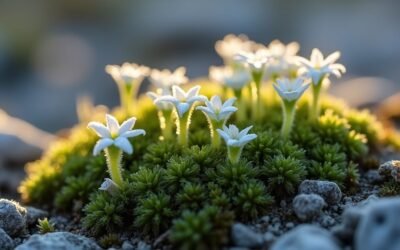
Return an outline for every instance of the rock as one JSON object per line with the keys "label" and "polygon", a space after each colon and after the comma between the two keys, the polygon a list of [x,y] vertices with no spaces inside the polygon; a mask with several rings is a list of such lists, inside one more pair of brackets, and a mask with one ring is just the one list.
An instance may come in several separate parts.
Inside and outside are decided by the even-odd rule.
{"label": "rock", "polygon": [[323,207],[326,205],[324,199],[320,196],[316,194],[299,194],[294,198],[293,203],[293,209],[299,219],[303,221],[307,221],[312,219],[320,215]]}
{"label": "rock", "polygon": [[239,223],[236,223],[232,226],[231,233],[232,240],[235,246],[253,248],[261,247],[263,245],[264,239],[263,241],[263,236],[260,234],[255,232],[247,226],[243,224]]}
{"label": "rock", "polygon": [[4,231],[11,236],[15,236],[17,234],[25,227],[26,221],[26,214],[27,212],[25,208],[21,206],[16,202],[4,199],[0,199],[0,228],[3,228]]}
{"label": "rock", "polygon": [[143,241],[139,241],[137,246],[137,250],[151,250],[151,246],[146,243]]}
{"label": "rock", "polygon": [[396,182],[400,182],[400,161],[391,160],[393,161],[389,161],[382,164],[380,166],[378,169],[379,174],[385,178],[387,179],[392,177]]}
{"label": "rock", "polygon": [[1,228],[0,229],[0,249],[5,250],[10,250],[14,248],[14,243],[13,241],[7,233]]}
{"label": "rock", "polygon": [[379,170],[368,170],[365,174],[364,176],[369,183],[374,184],[380,183],[384,181],[384,177],[377,171]]}
{"label": "rock", "polygon": [[365,215],[363,215],[355,233],[355,250],[378,250],[382,249],[389,250],[395,250],[400,249],[400,198],[385,198],[371,204],[366,208]]}
{"label": "rock", "polygon": [[32,207],[26,207],[27,213],[27,224],[29,225],[33,225],[37,224],[38,220],[38,219],[42,219],[48,216],[48,212],[47,212],[43,210]]}
{"label": "rock", "polygon": [[266,232],[263,236],[264,240],[264,245],[265,243],[266,247],[270,247],[271,246],[273,242],[275,242],[277,238],[274,234],[270,232]]}
{"label": "rock", "polygon": [[312,180],[305,180],[300,184],[299,189],[299,193],[308,194],[317,194],[321,196],[328,204],[333,205],[338,204],[341,199],[342,195],[342,193],[339,187],[336,183],[328,181]]}
{"label": "rock", "polygon": [[124,241],[121,247],[122,250],[133,250],[135,249],[133,245],[132,246],[131,242],[127,241]]}
{"label": "rock", "polygon": [[305,250],[303,249],[312,250],[340,250],[338,243],[331,233],[325,229],[312,225],[301,225],[291,230],[279,238],[272,246],[271,250],[285,250],[283,249],[292,250]]}
{"label": "rock", "polygon": [[72,250],[70,249],[79,250],[100,250],[101,248],[92,240],[86,237],[74,234],[67,232],[56,232],[52,233],[48,233],[44,235],[40,235],[36,234],[32,236],[26,241],[22,244],[17,247],[16,250],[55,250],[53,249],[62,250]]}

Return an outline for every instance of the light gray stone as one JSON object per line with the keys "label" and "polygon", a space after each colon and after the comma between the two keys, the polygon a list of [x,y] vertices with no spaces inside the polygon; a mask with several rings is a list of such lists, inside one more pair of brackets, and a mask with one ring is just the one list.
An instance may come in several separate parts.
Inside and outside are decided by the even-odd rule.
{"label": "light gray stone", "polygon": [[152,249],[150,245],[149,246],[146,242],[142,241],[139,241],[137,246],[137,250],[150,250]]}
{"label": "light gray stone", "polygon": [[55,250],[53,249],[62,250],[72,250],[70,249],[79,250],[100,250],[101,248],[92,240],[86,237],[74,234],[67,232],[53,232],[55,233],[50,233],[43,235],[39,235],[37,234],[32,236],[26,241],[22,244],[17,247],[16,250]]}
{"label": "light gray stone", "polygon": [[3,228],[4,231],[11,236],[15,236],[16,235],[25,227],[26,223],[26,214],[27,212],[25,208],[21,206],[16,202],[5,199],[0,199],[0,228]]}
{"label": "light gray stone", "polygon": [[303,221],[307,221],[311,220],[316,217],[318,217],[321,213],[322,209],[326,204],[323,198],[320,196],[316,194],[299,194],[294,198],[293,203],[293,209],[298,218]]}
{"label": "light gray stone", "polygon": [[379,174],[382,176],[387,179],[392,178],[397,182],[400,182],[400,161],[394,160],[390,161],[389,161],[382,164],[380,166],[378,169]]}
{"label": "light gray stone", "polygon": [[232,226],[231,233],[231,237],[233,242],[235,246],[253,248],[261,247],[262,246],[264,241],[263,236],[263,235],[258,233],[254,231],[249,227],[241,223],[236,223]]}
{"label": "light gray stone", "polygon": [[330,181],[312,180],[305,180],[300,184],[299,189],[299,193],[306,194],[317,194],[324,198],[325,202],[331,205],[333,205],[338,204],[341,199],[342,195],[342,193],[339,187],[336,183]]}
{"label": "light gray stone", "polygon": [[330,232],[325,229],[312,225],[301,225],[291,230],[279,238],[272,246],[271,250],[323,250],[341,250],[337,241]]}
{"label": "light gray stone", "polygon": [[132,245],[130,241],[124,241],[121,247],[122,250],[133,250],[135,249],[133,245]]}
{"label": "light gray stone", "polygon": [[33,225],[37,224],[38,220],[39,219],[43,219],[48,216],[48,212],[43,210],[28,206],[27,208],[26,206],[27,214],[27,224],[29,225]]}
{"label": "light gray stone", "polygon": [[366,208],[365,214],[360,221],[355,234],[355,250],[378,250],[382,249],[389,250],[396,250],[400,249],[400,198],[385,198],[373,203]]}
{"label": "light gray stone", "polygon": [[0,249],[5,250],[10,250],[14,248],[14,243],[13,241],[7,233],[1,228],[0,229]]}

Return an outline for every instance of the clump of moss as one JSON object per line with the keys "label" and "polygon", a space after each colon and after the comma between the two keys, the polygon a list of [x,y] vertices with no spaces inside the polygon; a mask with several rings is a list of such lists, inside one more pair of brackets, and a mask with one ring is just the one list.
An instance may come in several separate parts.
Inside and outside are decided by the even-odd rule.
{"label": "clump of moss", "polygon": [[48,221],[48,218],[43,218],[45,219],[38,219],[38,223],[37,228],[39,229],[39,233],[42,234],[50,233],[55,231],[55,229],[54,224]]}
{"label": "clump of moss", "polygon": [[379,191],[379,194],[382,196],[399,196],[400,194],[400,183],[399,183],[394,180],[390,180],[390,181],[385,182],[382,186]]}
{"label": "clump of moss", "polygon": [[[207,119],[202,115],[194,115],[191,126],[191,134],[188,147],[181,146],[174,140],[160,140],[159,124],[155,123],[157,111],[144,97],[138,101],[136,113],[139,125],[147,131],[148,136],[135,140],[135,153],[122,159],[122,174],[127,183],[117,192],[112,194],[98,190],[104,178],[108,176],[106,162],[104,156],[93,156],[91,151],[96,141],[92,133],[81,124],[71,130],[70,138],[61,140],[44,155],[42,159],[27,166],[28,175],[20,187],[24,201],[54,207],[59,210],[80,212],[82,207],[83,225],[94,235],[103,236],[104,246],[116,245],[115,235],[126,230],[135,230],[145,237],[156,237],[170,229],[170,242],[180,249],[216,249],[227,243],[229,228],[234,218],[243,221],[254,220],[265,214],[274,202],[294,195],[300,183],[305,179],[322,179],[334,181],[346,191],[358,187],[359,169],[383,142],[382,128],[371,114],[350,109],[330,98],[322,99],[322,114],[317,121],[308,121],[308,98],[299,102],[296,118],[291,135],[284,140],[279,132],[282,119],[280,103],[272,98],[262,102],[265,112],[261,121],[238,121],[236,116],[232,116],[231,121],[243,127],[253,125],[257,138],[245,147],[240,161],[236,163],[227,162],[226,148],[224,144],[217,148],[211,146]],[[398,193],[397,186],[386,184],[381,191],[382,195]],[[127,117],[118,110],[113,113],[121,120]],[[245,94],[243,103],[252,103]]]}

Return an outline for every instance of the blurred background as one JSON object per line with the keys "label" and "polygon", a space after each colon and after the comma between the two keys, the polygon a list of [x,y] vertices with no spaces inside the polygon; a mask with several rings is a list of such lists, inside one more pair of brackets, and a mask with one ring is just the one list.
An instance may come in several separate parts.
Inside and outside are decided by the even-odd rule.
{"label": "blurred background", "polygon": [[[114,82],[104,71],[105,64],[120,64],[126,61],[135,62],[157,68],[175,68],[182,65],[186,66],[190,77],[196,78],[207,75],[209,66],[223,63],[214,51],[214,42],[229,33],[245,34],[257,42],[268,43],[276,38],[284,42],[298,41],[301,46],[300,55],[309,57],[312,48],[318,47],[326,54],[340,49],[343,57],[338,61],[347,67],[348,73],[341,80],[334,80],[331,92],[346,99],[354,106],[361,106],[381,101],[400,90],[400,13],[400,0],[338,0],[334,1],[256,0],[247,1],[229,0],[206,0],[198,1],[178,0],[158,1],[60,0],[14,1],[0,0],[0,167],[2,162],[21,162],[26,161],[20,152],[27,151],[27,159],[34,159],[52,138],[50,134],[73,125],[76,121],[76,99],[83,95],[90,95],[96,104],[104,104],[112,107],[118,104],[118,93]],[[14,134],[33,129],[37,135],[32,138],[13,138],[10,127]],[[0,186],[2,177],[7,176],[0,168]],[[8,115],[24,120],[12,120]],[[22,147],[21,151],[14,150],[18,146]]]}

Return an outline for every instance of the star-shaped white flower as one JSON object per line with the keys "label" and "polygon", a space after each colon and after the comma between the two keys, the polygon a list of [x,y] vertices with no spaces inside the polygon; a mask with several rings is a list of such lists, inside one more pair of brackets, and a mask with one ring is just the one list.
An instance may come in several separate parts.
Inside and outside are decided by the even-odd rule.
{"label": "star-shaped white flower", "polygon": [[219,129],[217,129],[217,130],[220,135],[225,141],[228,147],[242,147],[244,146],[251,141],[257,138],[257,134],[248,134],[248,133],[252,127],[253,126],[250,126],[240,131],[239,130],[236,126],[231,124],[229,127],[225,126],[223,126],[223,130]]}
{"label": "star-shaped white flower", "polygon": [[204,96],[199,94],[200,88],[200,86],[198,85],[192,88],[186,92],[181,88],[178,86],[174,85],[173,87],[172,85],[172,95],[159,97],[159,98],[154,101],[157,106],[159,102],[165,102],[173,104],[175,106],[178,116],[181,118],[191,109],[195,102],[200,101],[204,101],[208,99]]}
{"label": "star-shaped white flower", "polygon": [[171,71],[166,69],[162,70],[152,69],[151,73],[149,78],[152,84],[154,84],[156,88],[165,89],[166,89],[170,90],[172,86],[176,85],[180,85],[184,84],[188,82],[188,78],[185,76],[186,72],[186,68],[184,67],[180,67],[175,70],[175,71],[171,72]]}
{"label": "star-shaped white flower", "polygon": [[124,84],[141,83],[145,76],[146,77],[149,73],[150,69],[148,67],[131,63],[125,63],[121,65],[123,66],[115,65],[107,65],[105,69],[107,73],[111,75],[113,77],[114,81],[118,83],[119,84]]}
{"label": "star-shaped white flower", "polygon": [[212,66],[209,70],[209,75],[210,79],[223,84],[226,86],[236,90],[240,90],[241,89],[249,83],[251,79],[250,76],[246,70],[240,69],[233,70],[231,67],[226,66],[220,67]]}
{"label": "star-shaped white flower", "polygon": [[97,155],[104,149],[113,145],[117,147],[123,151],[129,154],[133,153],[133,147],[127,138],[135,137],[141,135],[145,135],[145,131],[142,129],[136,129],[132,130],[136,121],[135,116],[123,122],[120,126],[116,118],[111,115],[107,114],[106,117],[106,126],[101,123],[97,122],[90,122],[87,127],[90,128],[100,137],[93,150],[93,155]]}
{"label": "star-shaped white flower", "polygon": [[304,67],[299,69],[299,73],[304,75],[312,79],[313,84],[318,84],[322,78],[331,74],[336,75],[334,76],[339,77],[346,72],[346,68],[341,64],[335,63],[339,58],[340,54],[339,50],[331,54],[324,59],[324,58],[320,50],[316,48],[312,50],[311,58],[312,59],[308,60],[302,57],[297,57],[298,62]]}
{"label": "star-shaped white flower", "polygon": [[264,71],[271,58],[269,52],[266,48],[259,48],[253,52],[249,52],[243,51],[240,52],[234,57],[236,61],[240,62],[241,63],[252,71],[260,72]]}
{"label": "star-shaped white flower", "polygon": [[297,78],[293,80],[290,80],[286,78],[281,78],[283,79],[276,79],[277,83],[273,85],[275,89],[281,97],[283,99],[287,101],[294,101],[298,100],[309,86],[311,84],[307,83],[304,83],[304,79],[300,78]]}
{"label": "star-shaped white flower", "polygon": [[200,110],[201,110],[209,119],[217,122],[221,122],[221,121],[225,122],[232,114],[238,110],[237,108],[233,106],[234,101],[235,103],[236,98],[231,98],[226,101],[222,104],[221,98],[219,96],[215,95],[209,100],[211,101],[206,100],[205,102],[206,106],[199,106],[195,109]]}
{"label": "star-shaped white flower", "polygon": [[268,46],[268,50],[270,54],[271,60],[266,69],[266,75],[270,77],[272,76],[276,77],[277,76],[289,76],[293,72],[297,72],[299,67],[295,57],[299,50],[299,44],[296,42],[292,42],[286,45],[278,40],[273,40]]}
{"label": "star-shaped white flower", "polygon": [[252,50],[256,43],[248,39],[248,37],[244,35],[240,35],[228,34],[223,39],[216,42],[215,47],[216,52],[228,63],[234,61],[234,57],[238,52],[239,51],[245,51],[249,52]]}
{"label": "star-shaped white flower", "polygon": [[150,92],[152,91],[147,92],[147,96],[151,99],[152,99],[153,103],[156,105],[159,110],[171,110],[173,109],[173,105],[171,103],[165,102],[158,102],[157,100],[162,97],[165,96],[170,96],[171,94],[171,92],[167,89],[162,89],[160,88],[155,91],[157,92]]}

